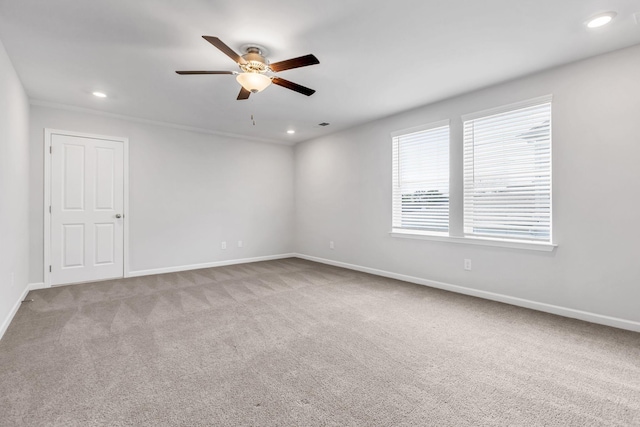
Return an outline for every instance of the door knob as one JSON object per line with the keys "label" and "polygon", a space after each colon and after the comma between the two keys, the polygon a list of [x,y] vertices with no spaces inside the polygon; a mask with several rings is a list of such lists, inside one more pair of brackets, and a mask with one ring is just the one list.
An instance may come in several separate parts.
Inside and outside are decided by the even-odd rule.
{"label": "door knob", "polygon": [[115,217],[119,219],[120,218],[123,216],[120,214],[116,214]]}

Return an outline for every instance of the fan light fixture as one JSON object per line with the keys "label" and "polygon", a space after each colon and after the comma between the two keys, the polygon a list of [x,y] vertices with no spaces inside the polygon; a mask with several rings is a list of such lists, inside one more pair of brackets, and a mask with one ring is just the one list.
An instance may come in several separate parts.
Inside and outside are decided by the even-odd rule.
{"label": "fan light fixture", "polygon": [[605,12],[607,13],[602,13],[594,16],[589,19],[586,23],[588,28],[597,28],[605,25],[611,22],[613,18],[617,15],[616,12]]}
{"label": "fan light fixture", "polygon": [[254,72],[245,72],[237,75],[236,79],[244,88],[252,93],[260,92],[270,85],[272,82],[271,78],[263,74]]}

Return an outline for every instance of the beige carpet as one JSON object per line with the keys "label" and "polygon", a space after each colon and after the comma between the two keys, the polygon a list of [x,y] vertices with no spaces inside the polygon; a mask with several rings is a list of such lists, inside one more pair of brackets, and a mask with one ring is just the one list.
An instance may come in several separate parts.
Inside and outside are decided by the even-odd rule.
{"label": "beige carpet", "polygon": [[461,426],[509,425],[522,426],[640,426],[640,334],[623,331],[296,259],[274,261],[39,290],[28,294],[35,301],[23,304],[0,344],[0,425],[5,426]]}

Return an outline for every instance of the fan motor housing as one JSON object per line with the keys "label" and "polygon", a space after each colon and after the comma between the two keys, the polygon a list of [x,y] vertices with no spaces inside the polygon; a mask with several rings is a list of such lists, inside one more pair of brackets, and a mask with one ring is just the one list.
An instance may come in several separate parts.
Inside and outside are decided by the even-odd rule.
{"label": "fan motor housing", "polygon": [[248,62],[245,64],[241,64],[240,67],[244,72],[254,72],[263,73],[267,71],[269,63],[263,55],[263,51],[260,47],[251,45],[243,48],[246,52],[242,57]]}

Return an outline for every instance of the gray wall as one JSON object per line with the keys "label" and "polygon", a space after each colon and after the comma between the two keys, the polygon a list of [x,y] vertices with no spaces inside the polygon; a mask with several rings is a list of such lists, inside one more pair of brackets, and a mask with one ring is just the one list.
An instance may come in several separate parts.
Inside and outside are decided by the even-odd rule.
{"label": "gray wall", "polygon": [[[43,282],[43,137],[45,128],[49,128],[129,138],[130,166],[130,270],[134,271],[181,266],[287,253],[292,252],[293,224],[293,148],[288,146],[246,141],[80,112],[33,105],[31,109],[30,132],[31,159],[30,212],[30,282]],[[228,249],[223,251],[219,248],[222,240],[227,241]],[[237,248],[237,240],[243,240],[244,248]]]}
{"label": "gray wall", "polygon": [[29,106],[27,97],[3,46],[0,41],[0,336],[3,331],[4,322],[26,288],[28,283],[28,256],[29,226],[28,222],[29,160],[28,128]]}
{"label": "gray wall", "polygon": [[[336,134],[296,145],[296,251],[303,254],[529,300],[634,321],[640,321],[640,185],[640,45],[433,104]],[[462,216],[462,130],[461,115],[541,96],[553,93],[553,228],[557,250],[549,253],[389,237],[391,222],[391,132],[450,118],[452,122],[451,176],[453,217],[460,223]],[[463,271],[463,258],[472,258],[473,271]],[[335,250],[329,250],[329,240],[335,241]]]}

